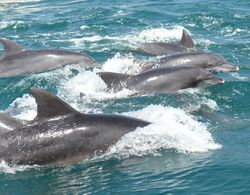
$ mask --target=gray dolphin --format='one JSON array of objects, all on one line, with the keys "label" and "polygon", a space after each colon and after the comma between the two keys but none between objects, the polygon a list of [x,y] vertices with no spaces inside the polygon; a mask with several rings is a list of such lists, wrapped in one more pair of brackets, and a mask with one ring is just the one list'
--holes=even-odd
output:
[{"label": "gray dolphin", "polygon": [[105,152],[110,146],[114,144],[125,134],[135,130],[138,127],[143,127],[148,125],[151,123],[145,121],[130,117],[120,115],[104,114],[84,114],[77,111],[62,100],[57,97],[38,89],[31,89],[31,93],[35,98],[37,105],[37,115],[35,119],[27,124],[23,124],[11,131],[5,133],[0,136],[0,159],[10,164],[25,164],[34,165],[32,164],[45,165],[70,164],[81,162],[94,156]]},{"label": "gray dolphin", "polygon": [[4,53],[0,61],[0,77],[9,77],[28,74],[33,73],[37,73],[45,71],[54,69],[65,65],[74,64],[89,67],[99,66],[99,64],[92,58],[86,55],[74,52],[62,50],[54,49],[30,50],[26,50],[16,43],[4,38],[0,38],[0,42],[4,45]]},{"label": "gray dolphin", "polygon": [[145,53],[152,55],[170,55],[176,53],[182,53],[186,52],[195,51],[195,46],[193,41],[191,37],[184,28],[183,30],[182,37],[180,42],[178,43],[167,43],[163,42],[153,43],[148,43],[144,44],[138,48],[137,47],[137,51]]},{"label": "gray dolphin", "polygon": [[148,70],[152,68],[164,67],[175,66],[192,66],[209,69],[210,71],[214,73],[223,72],[235,72],[239,70],[237,66],[229,64],[227,62],[224,58],[218,55],[212,53],[202,52],[193,52],[191,53],[185,53],[175,54],[170,56],[164,57],[155,62],[150,62],[143,64],[142,65],[142,71],[144,71]]},{"label": "gray dolphin", "polygon": [[185,67],[166,67],[153,69],[136,75],[130,75],[117,73],[107,72],[101,72],[97,73],[102,79],[106,84],[109,89],[113,89],[115,92],[120,90],[124,88],[127,88],[131,90],[135,90],[143,94],[156,93],[166,93],[173,92],[177,91],[181,89],[191,88],[199,86],[201,84],[207,83],[214,84],[219,84],[224,83],[223,79],[213,77],[212,73],[209,71],[201,68],[193,67],[189,67],[183,66]]},{"label": "gray dolphin", "polygon": [[1,112],[3,113],[0,113],[0,135],[6,132],[10,131],[27,123],[28,123],[28,121],[22,120],[20,120],[14,117],[10,116],[10,114],[5,112]]}]

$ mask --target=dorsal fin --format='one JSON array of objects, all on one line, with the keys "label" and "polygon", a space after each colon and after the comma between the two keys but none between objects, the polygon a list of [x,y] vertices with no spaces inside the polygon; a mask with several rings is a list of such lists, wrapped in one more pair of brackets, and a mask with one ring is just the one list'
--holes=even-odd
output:
[{"label": "dorsal fin", "polygon": [[182,47],[190,48],[194,49],[195,47],[194,43],[191,37],[185,29],[183,29],[182,37],[180,43],[180,45],[184,46]]},{"label": "dorsal fin", "polygon": [[104,81],[108,88],[116,88],[120,86],[122,82],[125,82],[130,76],[131,78],[131,75],[118,73],[108,72],[101,72],[97,73],[102,79]]},{"label": "dorsal fin", "polygon": [[21,46],[16,43],[9,40],[5,38],[0,38],[0,42],[2,43],[4,48],[4,52],[3,57],[6,57],[14,54],[25,50],[25,49],[21,47]]},{"label": "dorsal fin", "polygon": [[34,97],[36,101],[37,105],[37,113],[36,120],[53,118],[54,117],[66,115],[78,112],[68,104],[61,99],[49,93],[42,90],[36,88],[32,88],[30,91],[31,93]]}]

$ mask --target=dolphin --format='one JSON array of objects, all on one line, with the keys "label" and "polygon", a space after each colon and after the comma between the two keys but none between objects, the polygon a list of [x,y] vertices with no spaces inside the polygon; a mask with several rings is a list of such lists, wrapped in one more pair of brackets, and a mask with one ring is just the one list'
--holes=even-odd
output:
[{"label": "dolphin", "polygon": [[194,52],[190,53],[181,53],[161,58],[158,61],[154,62],[149,62],[142,64],[141,65],[142,71],[146,71],[153,68],[163,67],[176,66],[193,66],[207,69],[214,73],[225,72],[235,72],[239,70],[237,66],[229,64],[227,62],[224,58],[218,55],[212,53],[202,52]]},{"label": "dolphin", "polygon": [[88,114],[80,113],[58,97],[36,88],[32,88],[31,93],[35,98],[37,105],[37,116],[27,124],[23,124],[11,131],[4,133],[0,136],[0,159],[3,160],[9,164],[28,165],[61,165],[78,163],[91,158],[96,155],[103,154],[110,146],[114,144],[124,135],[135,130],[138,127],[143,127],[148,125],[151,123],[139,119],[120,115],[108,114]]},{"label": "dolphin", "polygon": [[183,29],[182,37],[180,42],[178,43],[164,43],[166,42],[148,43],[144,44],[135,50],[137,50],[137,51],[152,55],[169,55],[177,53],[183,53],[193,51],[195,51],[195,46],[193,41],[191,37],[185,29]]},{"label": "dolphin", "polygon": [[1,112],[0,115],[0,135],[4,133],[12,130],[18,127],[23,125],[29,121],[21,120],[20,120],[14,117],[10,116],[10,114],[6,112]]},{"label": "dolphin", "polygon": [[74,52],[56,49],[49,49],[31,50],[27,50],[22,47],[16,43],[9,40],[5,38],[0,38],[0,42],[1,42],[4,48],[4,53],[0,61],[0,77],[10,77],[28,74],[41,72],[54,69],[67,65],[74,64],[89,67],[99,66],[96,60],[86,55]]},{"label": "dolphin", "polygon": [[157,93],[164,93],[175,92],[182,89],[197,87],[202,84],[219,84],[224,83],[223,79],[213,77],[213,74],[209,71],[201,68],[193,67],[181,66],[179,67],[166,67],[153,69],[140,73],[136,75],[132,75],[109,72],[101,72],[97,73],[106,84],[108,88],[116,92],[125,88],[129,88],[127,89],[134,90],[142,94]]}]

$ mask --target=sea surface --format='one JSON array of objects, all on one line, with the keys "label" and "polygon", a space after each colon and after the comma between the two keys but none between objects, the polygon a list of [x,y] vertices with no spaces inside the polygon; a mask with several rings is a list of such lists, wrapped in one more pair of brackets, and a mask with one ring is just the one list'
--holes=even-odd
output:
[{"label": "sea surface", "polygon": [[[85,113],[114,113],[136,117],[153,122],[153,125],[143,128],[139,128],[123,137],[102,156],[74,165],[50,167],[44,166],[11,166],[2,161],[0,163],[0,194],[250,194],[250,52],[250,0],[212,0],[208,1],[196,0],[148,0],[126,1],[108,0],[104,1],[92,0],[0,0],[0,37],[4,37],[16,42],[26,48],[34,49],[45,48],[59,48],[88,54],[104,65],[99,69],[86,69],[75,66],[68,66],[52,71],[26,76],[0,79],[0,110],[7,111],[18,118],[32,120],[36,115],[36,104],[34,98],[28,93],[31,87],[41,88],[59,96],[75,108]],[[175,94],[158,94],[139,97],[130,97],[131,91],[125,89],[117,93],[106,92],[106,86],[96,74],[100,70],[136,74],[140,64],[137,59],[148,61],[151,57],[136,54],[133,50],[140,45],[147,42],[175,42],[180,40],[183,28],[189,32],[199,50],[213,52],[223,56],[229,63],[237,65],[241,70],[237,73],[220,74],[216,76],[226,79],[224,84],[205,88],[183,90]],[[87,94],[81,100],[79,96],[80,92]],[[0,54],[4,50],[0,45]]]}]

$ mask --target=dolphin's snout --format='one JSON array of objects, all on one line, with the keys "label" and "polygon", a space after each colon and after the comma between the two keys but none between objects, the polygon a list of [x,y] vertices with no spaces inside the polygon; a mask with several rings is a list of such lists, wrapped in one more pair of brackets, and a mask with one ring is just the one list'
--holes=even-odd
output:
[{"label": "dolphin's snout", "polygon": [[205,83],[211,85],[224,84],[225,80],[221,78],[212,77],[210,78],[205,80]]},{"label": "dolphin's snout", "polygon": [[229,72],[235,72],[239,71],[239,67],[235,65],[225,63],[220,65],[219,65],[211,68],[210,71],[214,73],[218,73]]}]

